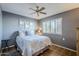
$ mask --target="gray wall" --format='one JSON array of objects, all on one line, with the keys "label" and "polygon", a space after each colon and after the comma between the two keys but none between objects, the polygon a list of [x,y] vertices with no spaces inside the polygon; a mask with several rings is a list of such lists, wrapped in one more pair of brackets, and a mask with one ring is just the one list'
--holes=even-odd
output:
[{"label": "gray wall", "polygon": [[3,39],[7,39],[10,38],[11,34],[16,31],[19,30],[19,22],[20,18],[22,20],[31,20],[35,21],[33,19],[26,17],[14,14],[6,12],[3,12]]},{"label": "gray wall", "polygon": [[[61,39],[57,39],[51,38],[53,40],[51,41],[57,44],[62,45],[62,46],[67,47],[72,49],[76,49],[76,30],[75,32],[76,27],[79,27],[79,8],[75,9],[74,9],[70,11],[65,12],[55,15],[39,20],[42,21],[53,19],[60,17],[64,18],[63,19],[62,24],[62,35],[65,39],[66,40]],[[49,36],[53,37],[53,33],[51,34],[46,34]],[[61,36],[61,35],[60,34],[60,36]],[[56,35],[56,37],[57,37],[57,36]]]},{"label": "gray wall", "polygon": [[2,35],[2,18],[1,7],[0,10],[0,47],[1,49],[1,45]]},{"label": "gray wall", "polygon": [[8,39],[13,32],[18,30],[18,16],[13,14],[3,12],[3,39]]}]

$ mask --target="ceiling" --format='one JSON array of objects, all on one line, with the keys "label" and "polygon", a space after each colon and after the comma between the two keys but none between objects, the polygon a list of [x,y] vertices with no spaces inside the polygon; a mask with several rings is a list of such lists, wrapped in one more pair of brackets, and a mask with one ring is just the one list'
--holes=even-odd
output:
[{"label": "ceiling", "polygon": [[[79,6],[79,4],[75,3],[77,4],[73,3],[75,4],[72,4],[68,3],[70,4],[66,3],[3,3],[1,4],[0,4],[2,8],[3,11],[12,12],[10,13],[18,14],[24,16],[30,17],[31,18],[40,19],[51,16],[52,15],[53,15],[63,12],[76,8],[78,8]],[[40,15],[38,18],[36,14],[30,14],[34,12],[33,10],[29,9],[30,8],[36,9],[35,8],[37,5],[41,7],[45,7],[47,9],[43,10],[43,11],[47,13],[46,15],[40,14]]]}]

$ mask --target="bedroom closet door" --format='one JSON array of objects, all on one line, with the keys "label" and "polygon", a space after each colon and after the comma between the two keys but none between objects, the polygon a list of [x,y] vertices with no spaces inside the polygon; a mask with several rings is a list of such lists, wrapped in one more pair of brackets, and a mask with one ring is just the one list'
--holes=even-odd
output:
[{"label": "bedroom closet door", "polygon": [[76,44],[77,56],[79,56],[79,28],[77,28],[76,31],[76,35],[77,41],[76,39]]}]

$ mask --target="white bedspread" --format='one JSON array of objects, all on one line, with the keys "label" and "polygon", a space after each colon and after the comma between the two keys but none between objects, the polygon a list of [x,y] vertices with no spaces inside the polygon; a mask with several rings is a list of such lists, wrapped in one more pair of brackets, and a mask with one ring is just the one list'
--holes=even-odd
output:
[{"label": "white bedspread", "polygon": [[24,36],[22,37],[18,36],[16,40],[16,41],[18,45],[22,51],[22,55],[27,56],[33,56],[31,55],[38,51],[44,48],[49,45],[51,45],[51,43],[50,38],[49,38],[45,36],[32,35],[30,36]]}]

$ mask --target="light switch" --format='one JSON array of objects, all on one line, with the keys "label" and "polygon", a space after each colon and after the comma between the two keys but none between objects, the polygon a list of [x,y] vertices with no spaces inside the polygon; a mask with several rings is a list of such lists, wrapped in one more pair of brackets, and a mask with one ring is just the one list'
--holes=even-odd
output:
[{"label": "light switch", "polygon": [[63,40],[65,40],[64,37]]}]

